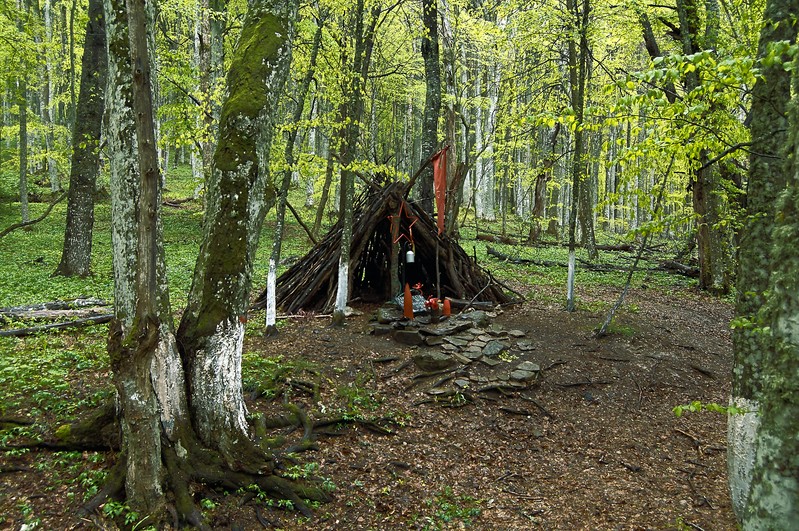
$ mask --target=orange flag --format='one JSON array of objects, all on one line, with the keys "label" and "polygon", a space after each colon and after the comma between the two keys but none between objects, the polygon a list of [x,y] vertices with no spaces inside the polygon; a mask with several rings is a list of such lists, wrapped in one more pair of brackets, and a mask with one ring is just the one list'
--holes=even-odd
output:
[{"label": "orange flag", "polygon": [[434,176],[434,186],[437,215],[438,234],[444,233],[445,219],[446,197],[447,182],[446,153],[450,146],[447,146],[434,156],[432,161]]}]

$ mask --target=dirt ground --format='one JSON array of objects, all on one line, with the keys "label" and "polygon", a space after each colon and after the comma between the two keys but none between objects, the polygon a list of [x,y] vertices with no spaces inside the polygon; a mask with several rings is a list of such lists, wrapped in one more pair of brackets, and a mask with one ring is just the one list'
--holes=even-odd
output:
[{"label": "dirt ground", "polygon": [[[300,367],[286,381],[291,400],[302,405],[315,420],[337,416],[336,408],[347,401],[376,423],[342,422],[318,431],[317,450],[301,453],[300,461],[319,463],[314,473],[335,484],[334,500],[315,509],[312,519],[223,492],[198,491],[215,529],[468,529],[491,530],[559,529],[675,529],[736,530],[728,496],[725,451],[726,419],[717,413],[687,413],[677,419],[671,408],[694,401],[727,403],[731,365],[730,305],[688,291],[668,292],[640,289],[631,293],[611,335],[597,340],[591,335],[604,316],[584,309],[568,314],[556,303],[532,302],[498,311],[487,330],[510,346],[490,365],[480,360],[459,364],[428,378],[410,360],[422,351],[442,351],[442,346],[407,346],[386,335],[371,335],[374,306],[356,306],[364,315],[350,318],[345,329],[331,329],[327,320],[314,316],[285,321],[277,338],[248,337],[247,351],[278,355]],[[111,525],[107,520],[75,517],[78,500],[65,498],[57,491],[44,495],[41,489],[49,480],[32,465],[33,455],[19,457],[23,472],[0,474],[0,492],[5,494],[7,508],[24,498],[42,519],[41,529],[86,529]],[[511,382],[506,376],[525,361],[537,368],[533,377]],[[249,403],[250,411],[279,412],[281,400],[266,401],[263,397]],[[612,291],[580,294],[586,307],[596,298],[612,302],[617,295]],[[19,520],[11,517],[1,527],[20,529]],[[306,384],[319,385],[315,398]]]}]

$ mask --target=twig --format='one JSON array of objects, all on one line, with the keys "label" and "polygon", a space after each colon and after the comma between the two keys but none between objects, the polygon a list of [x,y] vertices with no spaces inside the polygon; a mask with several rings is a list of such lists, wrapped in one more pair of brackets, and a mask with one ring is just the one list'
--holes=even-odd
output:
[{"label": "twig", "polygon": [[574,382],[556,383],[554,384],[560,387],[575,387],[597,385],[611,385],[613,382],[603,381],[598,381],[589,380],[585,381],[579,382]]},{"label": "twig", "polygon": [[520,396],[524,400],[530,402],[536,406],[546,417],[550,418],[554,418],[554,415],[535,399],[530,397]]},{"label": "twig", "polygon": [[509,414],[521,416],[530,416],[533,414],[528,410],[523,410],[505,406],[502,406],[498,408],[501,411]]},{"label": "twig", "polygon": [[502,491],[522,499],[537,501],[541,501],[542,499],[541,497],[533,496],[527,494],[523,494],[512,490],[507,488],[503,488]]}]

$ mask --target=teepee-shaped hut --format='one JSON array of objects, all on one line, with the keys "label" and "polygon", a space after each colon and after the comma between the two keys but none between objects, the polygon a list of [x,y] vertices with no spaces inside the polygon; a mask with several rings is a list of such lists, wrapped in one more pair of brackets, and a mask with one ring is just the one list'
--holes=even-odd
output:
[{"label": "teepee-shaped hut", "polygon": [[[510,300],[496,282],[453,239],[438,233],[436,223],[430,216],[407,199],[411,183],[395,182],[381,187],[374,183],[361,195],[354,206],[352,243],[350,256],[351,288],[350,298],[374,302],[392,300],[400,291],[402,278],[412,286],[420,284],[423,294],[501,304]],[[276,305],[288,314],[300,311],[327,311],[333,308],[336,292],[341,234],[340,221],[300,260],[277,279]],[[253,305],[256,309],[265,306],[267,294],[265,290]],[[414,253],[413,264],[406,264],[405,253],[409,250]]]}]

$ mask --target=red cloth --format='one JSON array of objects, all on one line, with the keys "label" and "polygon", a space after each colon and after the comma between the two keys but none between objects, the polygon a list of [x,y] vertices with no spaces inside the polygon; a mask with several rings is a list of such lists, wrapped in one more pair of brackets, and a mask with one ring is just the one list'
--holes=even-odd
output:
[{"label": "red cloth", "polygon": [[434,156],[432,161],[434,176],[434,188],[436,204],[437,216],[438,234],[442,234],[444,230],[447,182],[446,155],[449,145]]}]

